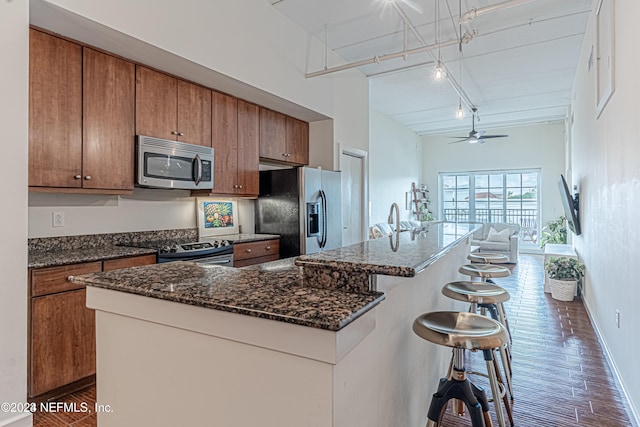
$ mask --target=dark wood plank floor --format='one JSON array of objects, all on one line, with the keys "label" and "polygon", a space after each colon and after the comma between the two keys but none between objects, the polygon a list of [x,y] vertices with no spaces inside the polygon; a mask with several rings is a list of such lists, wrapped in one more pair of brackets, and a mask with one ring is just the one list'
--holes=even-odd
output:
[{"label": "dark wood plank floor", "polygon": [[[512,276],[494,281],[511,292],[511,300],[505,305],[513,338],[513,383],[515,399],[512,405],[515,426],[558,427],[570,426],[617,427],[635,426],[629,417],[628,406],[617,387],[582,301],[579,297],[570,302],[556,301],[543,292],[543,256],[521,254],[519,263],[512,269]],[[471,426],[468,417],[462,418],[452,414],[449,408],[443,421],[442,426]],[[467,355],[470,370],[485,371],[481,353]],[[482,377],[473,377],[472,381],[484,385],[489,390],[488,383]]]},{"label": "dark wood plank floor", "polygon": [[[512,405],[516,427],[562,427],[569,426],[624,427],[635,426],[628,415],[628,406],[617,388],[598,341],[581,300],[577,298],[572,302],[561,302],[552,299],[550,295],[543,292],[543,256],[521,255],[519,263],[513,268],[511,277],[495,280],[512,294],[511,301],[506,305],[513,337],[514,401]],[[96,414],[72,413],[36,414],[34,418],[34,427],[96,427]],[[86,402],[92,408],[95,401],[95,386],[59,400],[69,402]],[[442,425],[446,427],[471,425],[468,418],[459,418],[448,411]],[[470,369],[485,371],[481,353],[468,355]],[[483,385],[484,378],[474,377],[473,381]]]}]

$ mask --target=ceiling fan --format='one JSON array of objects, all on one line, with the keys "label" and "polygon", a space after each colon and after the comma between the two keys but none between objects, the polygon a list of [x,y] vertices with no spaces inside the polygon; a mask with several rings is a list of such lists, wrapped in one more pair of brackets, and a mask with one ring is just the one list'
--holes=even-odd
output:
[{"label": "ceiling fan", "polygon": [[470,131],[468,136],[464,137],[460,136],[452,137],[449,138],[461,138],[461,139],[448,143],[450,144],[462,142],[477,143],[481,144],[485,143],[485,139],[498,138],[508,137],[508,135],[484,135],[485,131],[479,131],[475,130],[475,120],[477,112],[477,108],[473,107],[472,110],[472,130]]}]

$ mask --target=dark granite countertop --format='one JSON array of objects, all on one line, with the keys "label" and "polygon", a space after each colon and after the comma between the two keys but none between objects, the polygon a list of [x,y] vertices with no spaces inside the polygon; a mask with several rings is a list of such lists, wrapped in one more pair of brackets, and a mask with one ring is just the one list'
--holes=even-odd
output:
[{"label": "dark granite countertop", "polygon": [[456,243],[460,242],[478,228],[479,224],[463,223],[434,223],[421,230],[410,230],[389,236],[319,253],[301,256],[294,263],[303,267],[328,268],[333,270],[406,277],[413,277],[448,252]]},{"label": "dark granite countertop", "polygon": [[50,267],[111,259],[134,256],[156,254],[156,250],[152,249],[127,247],[121,246],[107,246],[103,247],[61,250],[33,251],[30,250],[28,254],[28,268],[39,268]]},{"label": "dark granite countertop", "polygon": [[384,294],[378,292],[354,293],[303,286],[301,269],[295,266],[292,258],[242,269],[214,266],[205,266],[190,262],[177,262],[137,267],[72,277],[73,283],[130,293],[155,298],[306,326],[336,331],[344,327],[385,299]]},{"label": "dark granite countertop", "polygon": [[[152,254],[156,253],[156,249],[125,246],[128,241],[137,239],[141,241],[150,240],[155,237],[169,240],[174,239],[198,241],[197,235],[181,230],[171,230],[167,231],[160,231],[154,234],[149,234],[149,232],[108,234],[102,235],[68,236],[69,237],[30,239],[38,241],[39,245],[30,245],[28,256],[28,268],[41,268],[104,260],[132,256]],[[211,237],[204,237],[200,240],[210,239],[215,240],[224,239],[237,243],[276,239],[281,236],[268,234],[254,234],[244,233]]]}]

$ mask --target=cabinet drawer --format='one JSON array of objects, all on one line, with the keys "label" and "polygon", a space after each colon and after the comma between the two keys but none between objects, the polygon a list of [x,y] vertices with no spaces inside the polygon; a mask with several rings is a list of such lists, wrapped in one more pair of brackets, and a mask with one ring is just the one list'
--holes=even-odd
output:
[{"label": "cabinet drawer", "polygon": [[279,242],[278,238],[273,240],[269,240],[253,242],[234,244],[234,261],[237,261],[247,259],[279,254]]},{"label": "cabinet drawer", "polygon": [[35,269],[31,271],[31,296],[33,297],[71,290],[83,288],[83,286],[74,284],[68,281],[68,277],[74,275],[80,275],[102,271],[102,261],[55,267],[44,268],[40,269]]},{"label": "cabinet drawer", "polygon": [[156,263],[156,254],[149,255],[137,256],[116,259],[106,260],[103,263],[103,271],[108,271],[137,266],[150,265]]}]

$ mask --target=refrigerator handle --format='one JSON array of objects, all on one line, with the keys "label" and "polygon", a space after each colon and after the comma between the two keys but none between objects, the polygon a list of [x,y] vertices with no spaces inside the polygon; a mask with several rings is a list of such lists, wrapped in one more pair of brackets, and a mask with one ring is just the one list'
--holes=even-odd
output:
[{"label": "refrigerator handle", "polygon": [[327,240],[327,200],[325,192],[322,190],[320,190],[320,194],[322,205],[322,235],[320,244],[320,248],[324,248],[326,244]]}]

